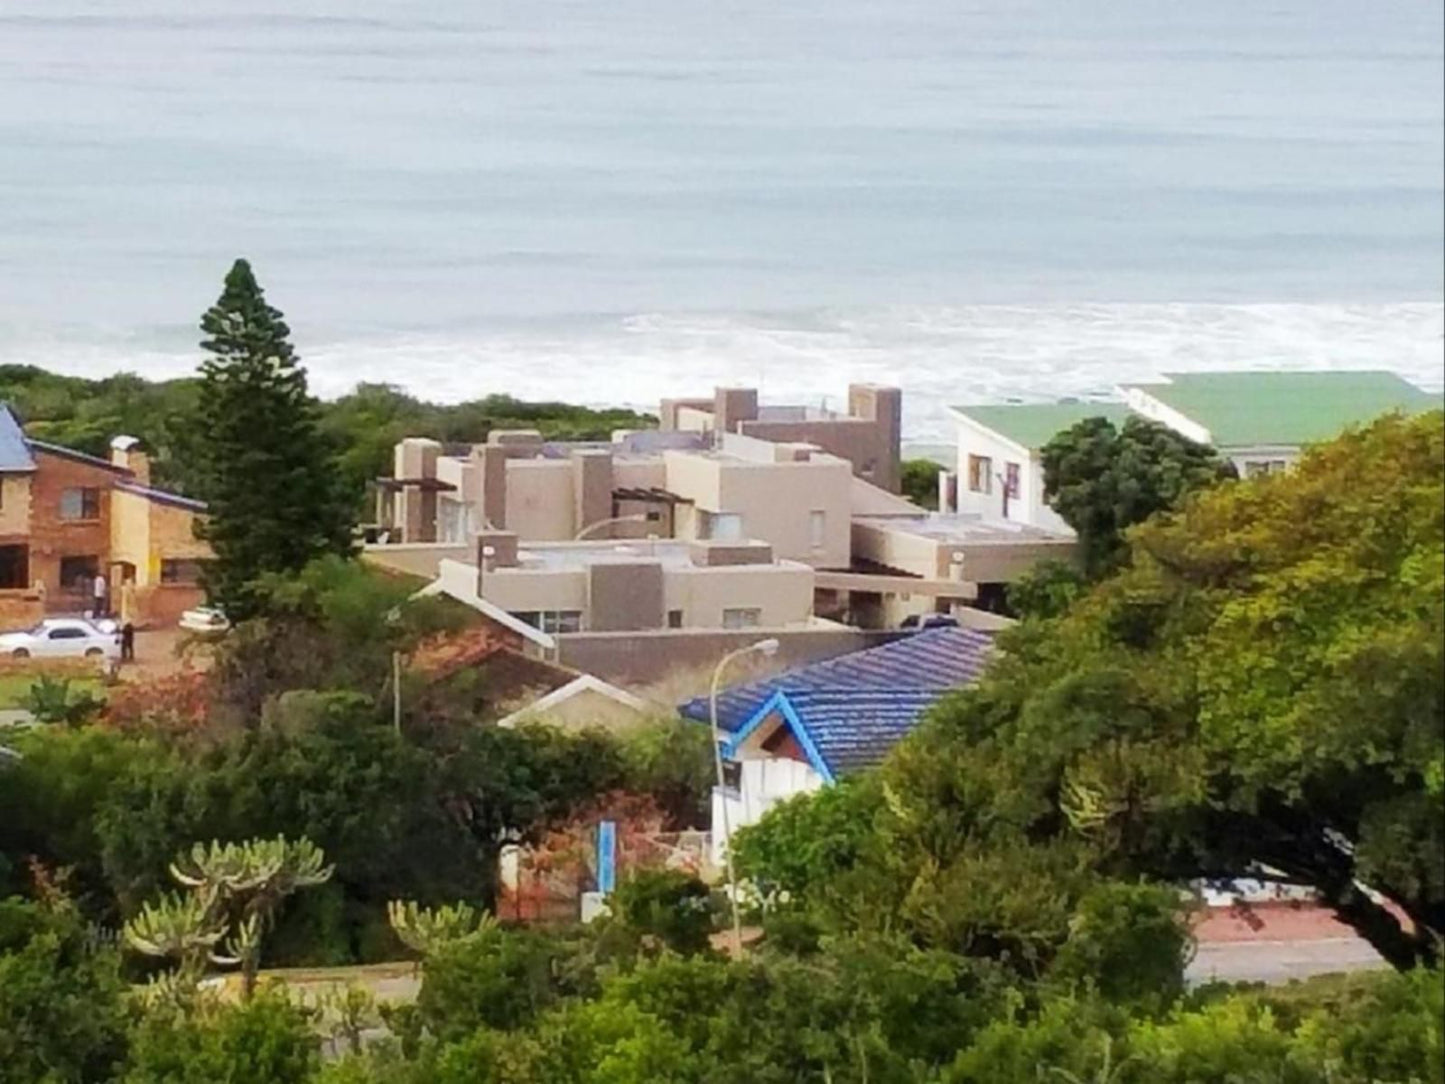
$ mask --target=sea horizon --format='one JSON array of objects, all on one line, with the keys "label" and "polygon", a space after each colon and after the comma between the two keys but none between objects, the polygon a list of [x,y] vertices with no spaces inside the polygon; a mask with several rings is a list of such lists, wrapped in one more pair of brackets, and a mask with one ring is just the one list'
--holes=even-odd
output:
[{"label": "sea horizon", "polygon": [[245,255],[288,322],[317,393],[333,398],[364,379],[448,402],[495,393],[655,410],[656,398],[743,382],[775,401],[839,401],[850,379],[901,385],[910,437],[941,439],[947,402],[1101,394],[1119,382],[1197,368],[1384,368],[1438,389],[1445,304],[1445,14],[1439,6],[1388,0],[1364,10],[1347,0],[1163,5],[1144,0],[1075,7],[1001,0],[777,5],[745,0],[687,9],[658,0],[557,0],[491,8],[440,0],[420,16],[402,0],[142,0],[119,13],[102,0],[10,0],[0,21],[0,360],[81,375],[183,376],[200,361],[196,324],[234,258]]}]

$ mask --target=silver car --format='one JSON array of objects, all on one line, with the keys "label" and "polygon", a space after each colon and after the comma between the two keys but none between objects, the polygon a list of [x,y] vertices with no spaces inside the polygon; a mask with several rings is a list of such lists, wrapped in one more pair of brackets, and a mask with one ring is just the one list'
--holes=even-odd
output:
[{"label": "silver car", "polygon": [[113,621],[94,621],[76,618],[47,618],[31,629],[0,634],[0,655],[19,659],[32,658],[82,658],[118,660],[120,655],[120,635]]}]

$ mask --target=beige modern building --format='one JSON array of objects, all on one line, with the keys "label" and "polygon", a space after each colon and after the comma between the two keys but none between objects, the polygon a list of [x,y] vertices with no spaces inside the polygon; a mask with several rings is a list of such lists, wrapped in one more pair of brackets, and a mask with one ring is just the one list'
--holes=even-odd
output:
[{"label": "beige modern building", "polygon": [[[724,542],[618,541],[522,544],[513,532],[485,531],[478,535],[475,571],[476,593],[480,598],[548,634],[588,631],[619,632],[665,629],[723,629],[778,628],[809,623],[812,616],[814,572],[807,564],[776,558],[767,544],[751,541]],[[441,577],[457,575],[444,560]]]},{"label": "beige modern building", "polygon": [[393,542],[467,545],[483,530],[505,530],[527,543],[619,538],[733,542],[753,537],[769,544],[777,557],[820,567],[846,568],[849,560],[849,523],[856,490],[875,488],[855,478],[851,463],[805,443],[778,443],[736,434],[620,433],[610,445],[550,445],[531,431],[502,431],[462,454],[445,454],[439,442],[413,438],[397,445],[395,476],[382,486],[379,517]]},{"label": "beige modern building", "polygon": [[[977,606],[996,611],[1002,602],[1006,586],[1043,560],[1070,563],[1075,559],[1076,545],[1074,534],[968,514],[908,516],[855,516],[852,526],[854,569],[861,570],[847,577],[820,575],[820,588],[848,588],[850,615],[857,624],[894,626],[910,615],[950,611],[963,618],[977,616]],[[982,619],[966,623],[988,627]]]},{"label": "beige modern building", "polygon": [[662,400],[659,427],[665,432],[731,433],[778,443],[807,443],[851,463],[857,476],[891,492],[899,492],[901,467],[901,392],[898,388],[856,383],[847,389],[847,413],[838,413],[823,407],[761,405],[757,389],[744,387],[716,388],[711,398]]}]

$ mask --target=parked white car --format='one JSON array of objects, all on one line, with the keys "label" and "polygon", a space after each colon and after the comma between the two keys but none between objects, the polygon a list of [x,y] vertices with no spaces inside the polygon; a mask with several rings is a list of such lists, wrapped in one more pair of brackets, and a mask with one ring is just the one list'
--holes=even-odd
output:
[{"label": "parked white car", "polygon": [[184,629],[199,632],[223,632],[230,628],[230,622],[222,611],[212,607],[201,606],[182,612],[179,621],[179,626]]},{"label": "parked white car", "polygon": [[120,637],[114,622],[67,618],[51,618],[42,621],[31,629],[0,634],[0,655],[19,659],[30,658],[85,658],[118,660],[120,653]]}]

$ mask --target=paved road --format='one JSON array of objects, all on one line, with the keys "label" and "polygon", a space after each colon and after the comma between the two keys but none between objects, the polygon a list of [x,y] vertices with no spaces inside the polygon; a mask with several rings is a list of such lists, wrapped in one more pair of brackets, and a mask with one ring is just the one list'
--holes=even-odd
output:
[{"label": "paved road", "polygon": [[1195,985],[1212,980],[1278,983],[1324,973],[1384,968],[1388,966],[1368,943],[1355,936],[1314,940],[1258,940],[1231,942],[1200,943],[1194,960],[1186,971],[1187,982]]}]

